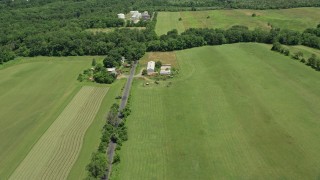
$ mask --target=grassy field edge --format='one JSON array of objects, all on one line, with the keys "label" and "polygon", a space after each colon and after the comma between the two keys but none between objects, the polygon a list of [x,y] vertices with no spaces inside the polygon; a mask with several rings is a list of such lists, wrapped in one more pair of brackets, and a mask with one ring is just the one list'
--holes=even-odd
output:
[{"label": "grassy field edge", "polygon": [[91,155],[94,150],[96,150],[99,144],[101,135],[101,130],[105,122],[105,118],[107,111],[111,106],[111,105],[117,101],[115,97],[119,95],[123,86],[125,82],[125,79],[117,81],[116,81],[110,88],[104,99],[96,116],[93,122],[87,130],[84,139],[81,151],[77,160],[73,166],[68,176],[68,179],[73,180],[83,179],[87,176],[87,171],[85,169],[86,165],[90,162]]}]

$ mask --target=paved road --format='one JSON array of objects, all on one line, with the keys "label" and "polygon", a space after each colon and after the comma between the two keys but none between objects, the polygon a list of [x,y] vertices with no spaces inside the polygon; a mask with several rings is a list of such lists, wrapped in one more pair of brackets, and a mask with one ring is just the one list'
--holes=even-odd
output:
[{"label": "paved road", "polygon": [[[130,75],[129,76],[126,84],[124,89],[121,101],[119,108],[119,112],[125,108],[130,94],[130,91],[132,83],[137,65],[137,62],[135,61],[130,71]],[[104,180],[108,180],[112,170],[112,164],[115,151],[116,147],[117,144],[113,142],[110,142],[108,146],[107,155],[109,163],[108,168],[105,175],[102,179]],[[121,123],[122,119],[119,118],[117,121],[117,124]]]}]

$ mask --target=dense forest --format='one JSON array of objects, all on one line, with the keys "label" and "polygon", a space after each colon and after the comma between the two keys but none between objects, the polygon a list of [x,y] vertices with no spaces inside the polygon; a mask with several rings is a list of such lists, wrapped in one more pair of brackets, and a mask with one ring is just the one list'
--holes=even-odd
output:
[{"label": "dense forest", "polygon": [[[320,48],[320,27],[311,28],[302,33],[289,30],[284,30],[274,29],[269,32],[265,32],[259,29],[252,31],[240,26],[232,28],[228,30],[210,29],[189,30],[179,35],[174,31],[169,32],[168,35],[158,37],[154,31],[156,20],[143,22],[134,25],[117,18],[117,13],[127,13],[131,10],[147,11],[151,14],[156,11],[163,10],[196,10],[204,7],[215,8],[252,8],[256,9],[273,8],[286,8],[300,6],[319,6],[320,1],[316,0],[310,0],[306,1],[298,0],[269,1],[263,0],[230,0],[226,1],[218,0],[200,0],[195,2],[187,0],[125,0],[121,1],[115,0],[24,0],[0,0],[0,64],[13,59],[17,56],[71,56],[94,55],[108,55],[104,65],[117,64],[114,59],[124,55],[128,60],[136,60],[143,55],[145,51],[166,51],[189,48],[197,46],[241,42],[259,42],[270,43],[275,39],[281,43],[290,45],[301,44],[316,48]],[[93,33],[84,30],[91,28],[123,27],[126,26],[145,26],[146,30],[119,29],[109,33]]]}]

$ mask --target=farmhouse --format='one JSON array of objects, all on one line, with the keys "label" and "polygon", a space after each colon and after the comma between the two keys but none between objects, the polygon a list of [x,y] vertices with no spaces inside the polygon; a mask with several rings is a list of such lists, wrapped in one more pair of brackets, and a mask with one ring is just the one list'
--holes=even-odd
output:
[{"label": "farmhouse", "polygon": [[117,15],[120,20],[121,19],[125,19],[125,15],[122,13],[118,14]]},{"label": "farmhouse", "polygon": [[149,61],[147,65],[147,71],[148,75],[150,75],[154,73],[155,67],[155,62],[153,61]]},{"label": "farmhouse", "polygon": [[160,71],[160,75],[170,75],[171,73],[171,65],[170,64],[166,64],[162,66],[161,65]]},{"label": "farmhouse", "polygon": [[106,71],[113,74],[117,74],[116,69],[115,67],[111,68],[105,68],[108,70]]},{"label": "farmhouse", "polygon": [[150,14],[149,16],[148,11],[144,11],[142,14],[142,19],[145,20],[149,20],[150,18]]},{"label": "farmhouse", "polygon": [[138,12],[140,11],[130,11],[131,19],[134,23],[140,22],[139,21],[140,19],[142,15],[142,14]]}]

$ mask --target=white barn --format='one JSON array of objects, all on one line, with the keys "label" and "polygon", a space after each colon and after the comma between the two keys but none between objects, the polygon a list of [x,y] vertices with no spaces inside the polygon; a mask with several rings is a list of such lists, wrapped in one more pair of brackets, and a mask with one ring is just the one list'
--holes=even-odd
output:
[{"label": "white barn", "polygon": [[140,13],[138,12],[140,11],[130,11],[131,19],[134,23],[140,22],[139,21],[141,18],[142,14]]},{"label": "white barn", "polygon": [[163,65],[162,67],[161,65],[160,74],[161,75],[170,75],[171,73],[171,65]]},{"label": "white barn", "polygon": [[149,61],[147,65],[147,71],[148,75],[150,75],[154,73],[155,67],[155,62],[153,61]]},{"label": "white barn", "polygon": [[118,14],[117,13],[118,18],[123,19],[125,19],[125,15],[122,13]]},{"label": "white barn", "polygon": [[113,74],[117,74],[116,69],[115,67],[111,68],[105,68],[108,70],[106,71]]}]

